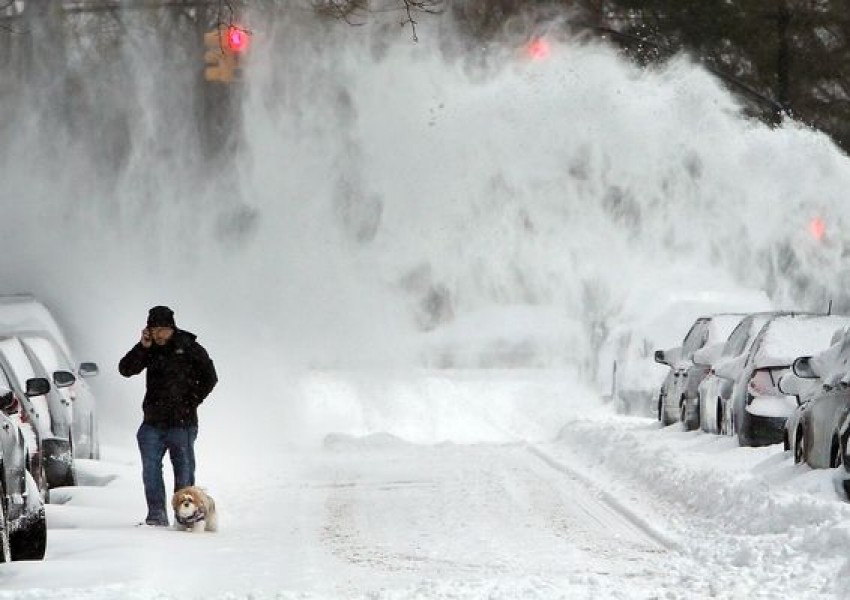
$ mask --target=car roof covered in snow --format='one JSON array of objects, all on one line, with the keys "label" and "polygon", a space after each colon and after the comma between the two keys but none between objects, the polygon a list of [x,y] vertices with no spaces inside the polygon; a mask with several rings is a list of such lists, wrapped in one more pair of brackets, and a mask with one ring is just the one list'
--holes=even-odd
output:
[{"label": "car roof covered in snow", "polygon": [[835,332],[850,325],[850,317],[833,315],[817,315],[804,314],[800,315],[785,315],[777,317],[763,326],[751,350],[751,359],[756,367],[783,366],[789,365],[799,356],[814,355],[827,349],[830,345]]},{"label": "car roof covered in snow", "polygon": [[708,343],[719,343],[725,341],[736,326],[740,323],[742,319],[746,317],[746,313],[720,313],[712,316],[709,325],[709,334]]},{"label": "car roof covered in snow", "polygon": [[13,295],[0,295],[0,327],[4,332],[26,330],[47,330],[58,343],[67,356],[71,355],[69,346],[58,324],[46,306],[33,296],[28,294],[17,294]]},{"label": "car roof covered in snow", "polygon": [[[611,328],[611,336],[617,336],[630,329],[646,340],[657,349],[667,348],[680,345],[691,327],[698,318],[725,313],[747,313],[772,309],[770,301],[762,291],[746,290],[722,290],[684,291],[674,290],[655,296],[648,292],[634,294],[624,306],[618,324]],[[732,328],[741,320],[739,316]],[[723,341],[718,336],[716,341]]]}]

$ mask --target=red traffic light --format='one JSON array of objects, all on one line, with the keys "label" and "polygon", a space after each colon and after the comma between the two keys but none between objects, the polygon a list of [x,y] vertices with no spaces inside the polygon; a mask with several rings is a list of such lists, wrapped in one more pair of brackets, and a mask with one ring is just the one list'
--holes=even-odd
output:
[{"label": "red traffic light", "polygon": [[249,34],[247,31],[236,26],[230,26],[227,30],[225,39],[227,48],[231,51],[237,53],[243,52],[247,50],[249,43]]},{"label": "red traffic light", "polygon": [[551,53],[550,43],[545,38],[542,37],[533,39],[526,47],[526,51],[531,60],[540,61],[547,59]]}]

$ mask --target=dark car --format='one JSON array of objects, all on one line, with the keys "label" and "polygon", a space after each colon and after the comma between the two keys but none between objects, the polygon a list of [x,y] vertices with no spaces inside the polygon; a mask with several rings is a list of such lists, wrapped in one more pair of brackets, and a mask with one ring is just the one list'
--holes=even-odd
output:
[{"label": "dark car", "polygon": [[739,313],[721,313],[697,318],[685,337],[681,347],[655,351],[655,361],[669,366],[672,373],[672,381],[668,378],[659,397],[659,417],[663,426],[680,420],[685,430],[693,430],[699,426],[699,407],[697,391],[700,383],[710,370],[710,365],[698,364],[694,362],[694,354],[703,348],[726,340],[734,328],[747,315]]},{"label": "dark car", "polygon": [[732,394],[728,406],[732,431],[742,446],[761,446],[784,442],[786,421],[797,407],[796,396],[784,394],[778,387],[779,378],[790,372],[792,362],[799,356],[812,355],[829,347],[831,339],[836,331],[850,325],[850,317],[827,315],[791,314],[776,317],[765,324],[757,336],[747,354],[720,366],[715,370],[718,375],[727,379],[734,379]]},{"label": "dark car", "polygon": [[0,563],[12,560],[41,560],[46,552],[47,532],[44,504],[35,481],[29,470],[31,456],[30,452],[34,439],[28,441],[20,424],[18,402],[13,392],[7,388],[0,387],[0,468]]},{"label": "dark car", "polygon": [[54,385],[54,394],[50,398],[49,407],[54,424],[58,419],[70,422],[70,441],[73,458],[97,459],[100,455],[96,401],[86,379],[98,375],[98,368],[95,363],[87,362],[82,363],[75,369],[73,364],[56,339],[47,331],[19,331],[14,334],[20,339],[31,361]]}]

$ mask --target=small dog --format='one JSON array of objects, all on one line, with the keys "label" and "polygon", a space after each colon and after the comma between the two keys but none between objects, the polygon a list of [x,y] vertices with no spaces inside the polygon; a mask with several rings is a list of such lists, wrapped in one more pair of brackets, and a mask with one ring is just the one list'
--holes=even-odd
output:
[{"label": "small dog", "polygon": [[218,523],[214,499],[199,487],[190,486],[179,489],[172,497],[172,504],[175,516],[175,528],[186,531],[197,532],[207,531],[212,532],[217,530]]}]

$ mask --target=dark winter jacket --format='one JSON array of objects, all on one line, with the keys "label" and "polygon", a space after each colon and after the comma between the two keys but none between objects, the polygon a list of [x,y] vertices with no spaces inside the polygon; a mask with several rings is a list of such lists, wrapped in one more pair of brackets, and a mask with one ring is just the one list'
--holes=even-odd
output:
[{"label": "dark winter jacket", "polygon": [[160,346],[154,343],[148,349],[138,343],[119,361],[119,372],[126,377],[135,375],[146,369],[146,391],[143,403],[144,423],[161,427],[197,425],[197,407],[209,394],[217,383],[217,375],[212,361],[203,347],[197,342],[194,334],[177,329],[167,344]]}]

